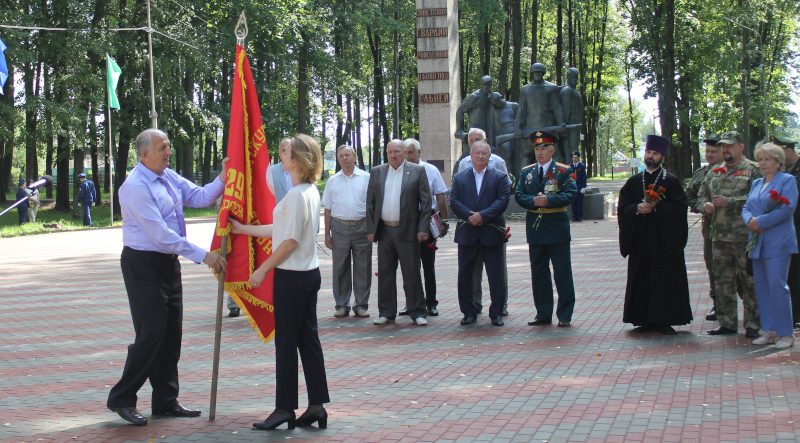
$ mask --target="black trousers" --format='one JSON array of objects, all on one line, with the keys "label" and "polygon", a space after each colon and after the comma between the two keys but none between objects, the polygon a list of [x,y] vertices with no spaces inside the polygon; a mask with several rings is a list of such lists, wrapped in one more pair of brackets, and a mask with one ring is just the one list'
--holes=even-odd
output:
[{"label": "black trousers", "polygon": [[505,298],[504,287],[505,280],[503,266],[503,244],[493,245],[484,245],[478,243],[471,245],[458,245],[458,295],[460,310],[466,316],[477,316],[477,310],[473,298],[473,274],[479,254],[482,255],[489,283],[491,303],[489,310],[490,317],[494,318],[501,315]]},{"label": "black trousers", "polygon": [[297,354],[299,349],[307,388],[309,405],[319,405],[330,402],[327,385],[323,354],[319,338],[316,312],[317,298],[321,283],[321,277],[319,269],[307,271],[295,271],[274,269],[273,300],[275,312],[276,386],[276,409],[293,410],[298,409],[298,363]]},{"label": "black trousers", "polygon": [[107,403],[108,407],[136,407],[137,393],[149,377],[152,388],[152,413],[168,412],[176,405],[179,391],[178,374],[182,332],[182,289],[180,265],[176,255],[145,251],[140,251],[125,247],[121,255],[121,268],[128,296],[135,333],[135,342],[128,347],[127,358],[121,379],[110,391]]},{"label": "black trousers", "polygon": [[420,256],[424,278],[424,285],[426,304],[427,308],[436,308],[438,304],[436,297],[437,286],[436,286],[435,263],[435,250],[429,248],[429,245],[433,244],[435,239],[431,238],[419,243],[420,251]]},{"label": "black trousers", "polygon": [[800,254],[792,254],[791,257],[787,283],[789,287],[790,291],[793,321],[795,323],[800,322]]}]

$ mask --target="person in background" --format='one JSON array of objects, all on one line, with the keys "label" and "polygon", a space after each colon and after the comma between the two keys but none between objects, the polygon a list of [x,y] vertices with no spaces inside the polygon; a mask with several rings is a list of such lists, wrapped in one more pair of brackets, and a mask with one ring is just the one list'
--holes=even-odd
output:
[{"label": "person in background", "polygon": [[341,169],[326,182],[322,200],[325,222],[325,245],[333,251],[333,293],[335,304],[334,318],[349,316],[351,294],[354,297],[353,311],[357,317],[369,318],[368,305],[371,287],[372,265],[372,243],[367,240],[366,215],[366,197],[370,174],[356,166],[356,153],[350,145],[341,145],[337,150],[337,158]]},{"label": "person in background", "polygon": [[[792,310],[790,293],[787,283],[791,255],[798,252],[793,216],[797,204],[798,192],[795,177],[780,171],[785,162],[785,154],[782,148],[770,143],[756,146],[755,156],[763,177],[755,180],[742,210],[742,218],[749,230],[749,242],[756,235],[759,236],[749,252],[752,263],[755,286],[763,334],[751,343],[758,345],[776,343],[776,349],[786,349],[794,345]],[[773,199],[775,192],[783,201]]]},{"label": "person in background", "polygon": [[16,193],[16,202],[22,199],[26,199],[18,205],[17,204],[19,226],[21,226],[29,221],[28,216],[28,209],[30,205],[30,198],[25,186],[25,179],[20,179],[18,183],[18,189]]},{"label": "person in background", "polygon": [[77,199],[78,203],[82,205],[83,209],[83,225],[86,226],[93,227],[91,216],[91,207],[99,201],[93,181],[87,179],[86,173],[80,173],[78,177],[80,181],[80,191]]},{"label": "person in background", "polygon": [[28,209],[28,216],[29,222],[35,223],[37,214],[40,206],[40,195],[38,189],[31,189],[30,186],[34,185],[34,180],[30,179],[28,181],[28,187],[27,191],[29,195],[29,199],[30,205]]}]

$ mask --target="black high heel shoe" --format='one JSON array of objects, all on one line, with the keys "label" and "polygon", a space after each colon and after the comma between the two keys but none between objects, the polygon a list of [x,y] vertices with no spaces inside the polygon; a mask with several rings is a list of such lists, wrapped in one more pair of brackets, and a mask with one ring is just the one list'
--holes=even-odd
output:
[{"label": "black high heel shoe", "polygon": [[326,410],[323,408],[310,413],[307,409],[296,421],[296,425],[300,427],[309,426],[317,421],[319,429],[327,429],[327,419],[328,415]]},{"label": "black high heel shoe", "polygon": [[253,427],[258,430],[273,430],[284,423],[288,423],[288,429],[294,429],[296,425],[296,419],[295,412],[291,410],[286,410],[276,409],[262,422],[254,423]]}]

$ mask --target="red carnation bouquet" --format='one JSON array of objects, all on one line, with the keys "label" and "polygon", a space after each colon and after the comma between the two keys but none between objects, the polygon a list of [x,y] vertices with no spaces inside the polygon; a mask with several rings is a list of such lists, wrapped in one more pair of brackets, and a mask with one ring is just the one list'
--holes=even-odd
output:
[{"label": "red carnation bouquet", "polygon": [[[770,198],[765,209],[764,214],[768,214],[779,207],[783,204],[790,205],[791,203],[787,197],[781,196],[779,192],[774,190],[769,190]],[[761,232],[758,231],[753,233],[752,237],[751,237],[746,246],[746,253],[750,253],[754,249],[756,245]]]},{"label": "red carnation bouquet", "polygon": [[659,186],[656,188],[654,184],[649,184],[647,190],[645,190],[643,202],[650,203],[654,206],[664,198],[666,190],[663,186]]},{"label": "red carnation bouquet", "polygon": [[[711,227],[711,237],[712,239],[716,237],[716,224],[717,210],[712,214]],[[720,185],[721,187],[721,182],[723,178],[720,178],[717,182],[714,192],[712,194],[712,200],[714,195],[719,195]],[[727,172],[724,167],[720,167],[712,170],[713,173],[716,173],[724,176]]]}]

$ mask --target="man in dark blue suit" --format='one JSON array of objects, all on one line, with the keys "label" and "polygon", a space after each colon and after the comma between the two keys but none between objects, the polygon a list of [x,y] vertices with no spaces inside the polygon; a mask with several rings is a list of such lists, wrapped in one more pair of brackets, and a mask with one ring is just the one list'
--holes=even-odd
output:
[{"label": "man in dark blue suit", "polygon": [[510,195],[510,188],[506,174],[487,165],[492,151],[486,142],[476,142],[471,149],[472,167],[456,174],[453,178],[450,196],[451,200],[451,208],[457,218],[466,221],[459,223],[456,229],[454,240],[458,245],[458,296],[461,311],[464,315],[461,325],[468,325],[476,322],[477,312],[472,299],[473,289],[473,273],[478,254],[482,255],[489,283],[491,302],[489,313],[493,326],[503,326],[502,314],[506,281],[504,276],[503,261],[503,245],[506,241],[504,212],[508,206]]},{"label": "man in dark blue suit", "polygon": [[93,182],[87,179],[86,173],[80,173],[78,177],[80,181],[80,189],[78,198],[78,202],[83,206],[83,225],[93,227],[91,216],[91,206],[98,201],[97,193]]},{"label": "man in dark blue suit", "polygon": [[571,154],[572,161],[571,168],[576,177],[575,182],[578,192],[575,199],[571,207],[572,211],[573,221],[577,222],[582,221],[583,215],[583,200],[587,181],[586,166],[580,160],[580,155],[579,151],[573,151]]}]

